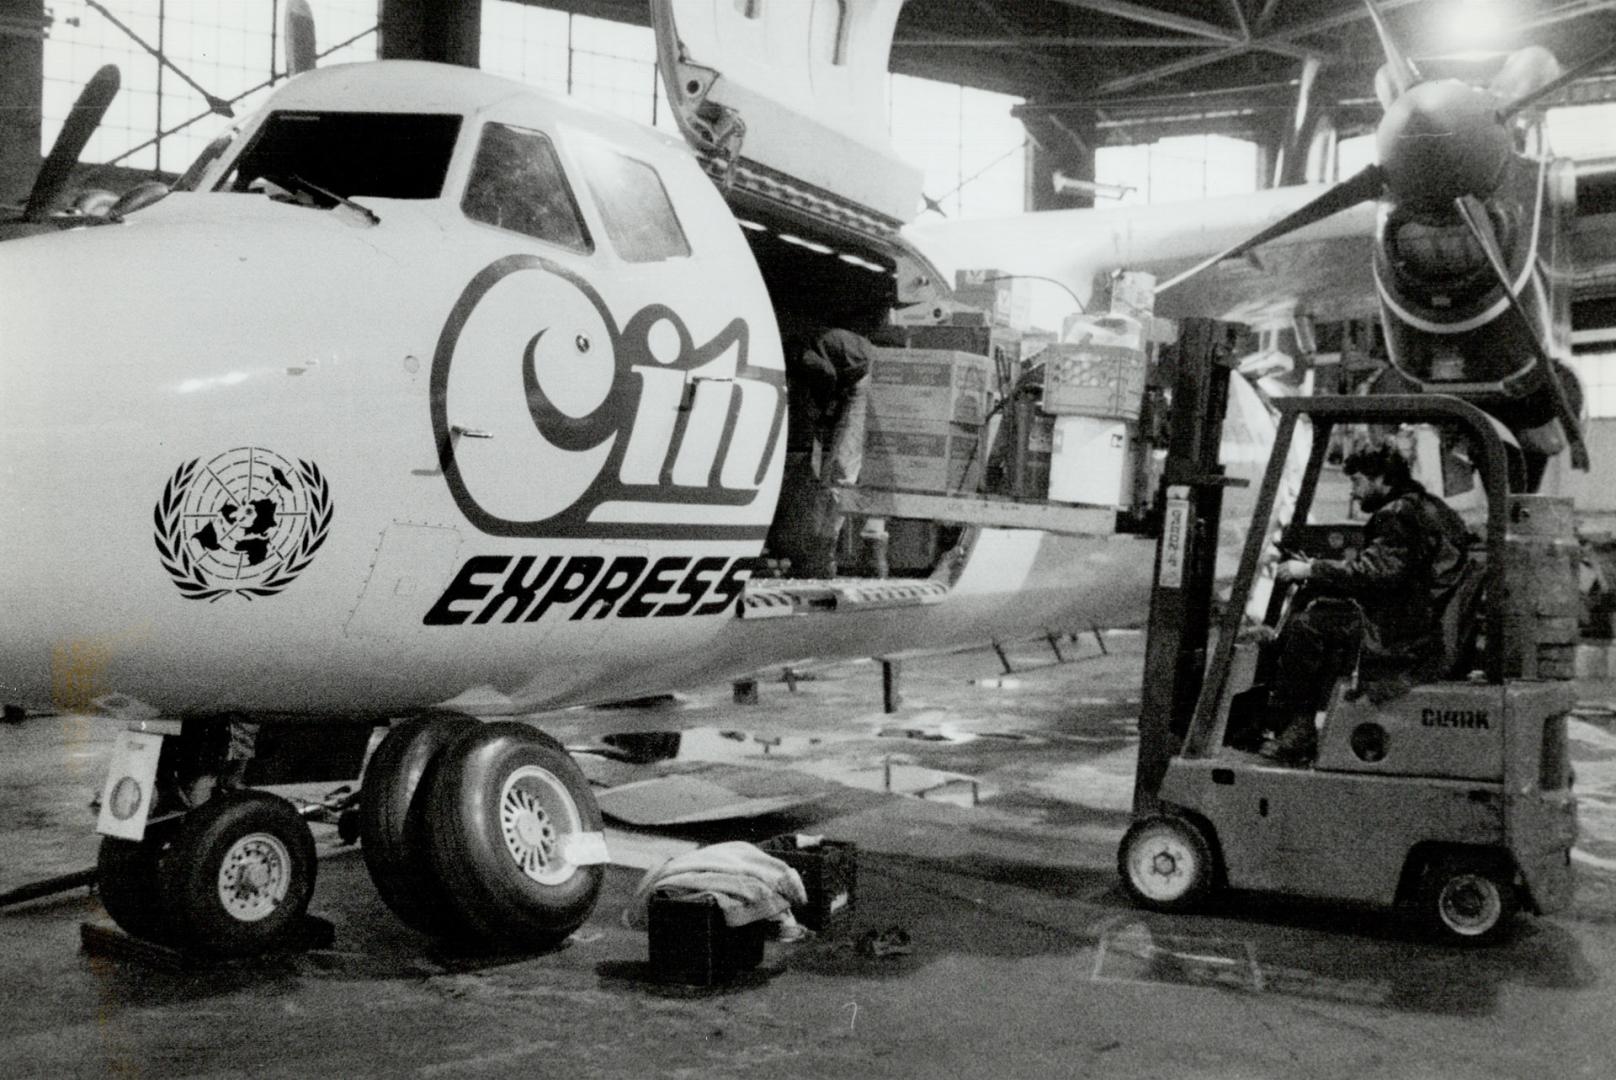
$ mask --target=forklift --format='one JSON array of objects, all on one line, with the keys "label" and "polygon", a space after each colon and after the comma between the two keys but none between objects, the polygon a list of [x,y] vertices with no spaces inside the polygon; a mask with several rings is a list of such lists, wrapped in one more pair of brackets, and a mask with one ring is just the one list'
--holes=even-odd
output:
[{"label": "forklift", "polygon": [[[1494,940],[1519,909],[1546,915],[1566,908],[1574,891],[1570,852],[1578,829],[1566,730],[1575,692],[1558,665],[1538,662],[1545,582],[1575,571],[1558,541],[1544,542],[1542,522],[1570,519],[1566,500],[1519,493],[1522,470],[1494,419],[1453,396],[1408,395],[1375,397],[1321,396],[1277,400],[1280,421],[1234,582],[1212,635],[1215,548],[1224,479],[1214,455],[1169,477],[1148,643],[1135,819],[1118,848],[1118,868],[1126,889],[1138,905],[1167,913],[1193,909],[1222,887],[1410,910],[1439,940],[1470,945]],[[1246,613],[1253,591],[1280,550],[1333,559],[1361,547],[1363,523],[1309,524],[1333,429],[1364,425],[1432,425],[1467,436],[1486,502],[1485,535],[1470,556],[1471,588],[1456,589],[1444,615],[1446,676],[1377,705],[1358,693],[1351,677],[1338,678],[1318,716],[1317,755],[1309,765],[1283,764],[1256,751],[1249,733],[1262,730],[1284,616],[1306,600],[1308,585],[1273,585],[1260,626]],[[1216,382],[1200,399],[1215,414],[1200,424],[1221,425]],[[1287,522],[1275,514],[1294,494]],[[1199,627],[1185,614],[1206,613]]]}]

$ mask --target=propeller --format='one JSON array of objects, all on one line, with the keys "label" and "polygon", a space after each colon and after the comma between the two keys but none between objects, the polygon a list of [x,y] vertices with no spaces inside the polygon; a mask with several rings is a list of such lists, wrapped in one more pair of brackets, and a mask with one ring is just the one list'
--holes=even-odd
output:
[{"label": "propeller", "polygon": [[115,65],[105,65],[99,69],[86,85],[71,109],[55,142],[41,167],[21,216],[22,221],[32,223],[44,222],[69,181],[73,169],[86,144],[98,126],[119,88],[121,75]]},{"label": "propeller", "polygon": [[1402,95],[1422,80],[1413,63],[1402,51],[1390,31],[1383,14],[1374,0],[1364,0],[1387,59],[1387,73],[1397,94]]},{"label": "propeller", "polygon": [[283,22],[288,75],[294,76],[314,69],[317,64],[317,52],[314,17],[307,0],[288,0]]},{"label": "propeller", "polygon": [[1544,346],[1534,324],[1512,286],[1506,261],[1491,220],[1482,201],[1472,196],[1462,196],[1455,200],[1455,208],[1480,246],[1515,315],[1524,325],[1538,360],[1538,370],[1549,388],[1556,417],[1567,436],[1573,467],[1584,472],[1590,469],[1589,454],[1581,432],[1581,425],[1566,388],[1559,376],[1556,364]]},{"label": "propeller", "polygon": [[1332,187],[1316,198],[1258,233],[1159,284],[1155,290],[1158,295],[1179,285],[1224,260],[1242,255],[1274,239],[1329,217],[1358,203],[1379,196],[1384,186],[1384,173],[1380,166],[1370,165],[1352,177]]},{"label": "propeller", "polygon": [[1616,41],[1562,74],[1500,106],[1494,93],[1453,79],[1422,81],[1417,68],[1397,45],[1375,0],[1364,0],[1389,59],[1384,70],[1397,91],[1388,104],[1376,133],[1380,164],[1366,168],[1255,235],[1161,283],[1157,293],[1179,286],[1212,266],[1362,202],[1389,194],[1397,203],[1416,210],[1440,212],[1462,198],[1487,199],[1503,179],[1513,148],[1507,120],[1616,53]]},{"label": "propeller", "polygon": [[1535,373],[1568,440],[1572,466],[1586,471],[1590,461],[1572,398],[1540,332],[1511,281],[1506,257],[1486,205],[1507,177],[1514,154],[1513,118],[1616,54],[1614,41],[1563,73],[1548,51],[1531,45],[1511,57],[1488,90],[1454,79],[1423,80],[1415,64],[1398,47],[1375,0],[1364,0],[1388,59],[1377,78],[1377,92],[1386,108],[1376,133],[1379,162],[1334,186],[1265,229],[1160,284],[1158,293],[1177,287],[1212,266],[1362,202],[1383,197],[1416,216],[1456,216],[1477,243],[1506,298],[1511,317],[1520,320],[1537,361]]}]

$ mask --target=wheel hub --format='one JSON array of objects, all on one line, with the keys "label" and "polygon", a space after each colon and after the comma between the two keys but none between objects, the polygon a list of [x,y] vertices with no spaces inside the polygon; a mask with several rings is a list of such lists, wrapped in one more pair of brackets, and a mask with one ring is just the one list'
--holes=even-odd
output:
[{"label": "wheel hub", "polygon": [[220,867],[217,885],[221,905],[230,916],[242,922],[255,922],[270,916],[285,899],[290,889],[291,856],[281,839],[266,833],[253,833],[242,837],[230,847]]},{"label": "wheel hub", "polygon": [[1171,853],[1163,851],[1156,854],[1152,862],[1152,872],[1160,876],[1171,877],[1177,870],[1177,861]]},{"label": "wheel hub", "polygon": [[1443,920],[1455,930],[1466,935],[1483,933],[1490,929],[1502,916],[1503,905],[1495,885],[1486,879],[1475,875],[1465,875],[1454,879],[1443,888],[1439,900]]},{"label": "wheel hub", "polygon": [[507,851],[524,875],[541,884],[554,885],[563,883],[576,872],[576,866],[566,858],[563,839],[582,830],[581,818],[575,803],[560,780],[547,770],[534,766],[525,766],[512,773],[503,786],[500,798],[501,830]]}]

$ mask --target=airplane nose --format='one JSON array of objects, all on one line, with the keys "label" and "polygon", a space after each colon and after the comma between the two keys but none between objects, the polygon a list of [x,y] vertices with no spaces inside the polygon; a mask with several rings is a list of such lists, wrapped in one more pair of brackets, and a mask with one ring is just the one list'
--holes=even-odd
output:
[{"label": "airplane nose", "polygon": [[1447,208],[1460,196],[1488,197],[1501,179],[1510,156],[1510,133],[1496,117],[1497,100],[1492,94],[1452,79],[1422,83],[1412,87],[1390,105],[1377,131],[1377,145],[1388,188],[1397,202],[1417,209]]}]

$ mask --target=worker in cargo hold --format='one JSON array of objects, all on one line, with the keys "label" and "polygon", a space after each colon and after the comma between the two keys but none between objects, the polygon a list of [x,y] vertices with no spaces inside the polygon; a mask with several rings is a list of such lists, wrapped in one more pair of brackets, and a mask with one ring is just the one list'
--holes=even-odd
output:
[{"label": "worker in cargo hold", "polygon": [[790,560],[792,576],[823,579],[836,576],[835,547],[843,518],[834,501],[832,486],[856,483],[862,463],[873,351],[869,340],[849,330],[818,327],[787,337],[785,354],[788,398],[787,453],[779,505],[768,539],[770,555]]},{"label": "worker in cargo hold", "polygon": [[1469,571],[1471,536],[1456,512],[1412,478],[1408,462],[1393,444],[1384,443],[1349,455],[1343,465],[1357,503],[1370,514],[1360,551],[1344,560],[1285,558],[1275,570],[1279,583],[1310,582],[1315,598],[1289,619],[1278,640],[1279,656],[1270,707],[1279,721],[1271,755],[1294,764],[1310,763],[1316,751],[1315,714],[1326,705],[1336,678],[1351,673],[1356,655],[1359,692],[1380,704],[1419,684],[1447,677],[1455,662],[1459,634],[1454,623],[1480,575]]}]

